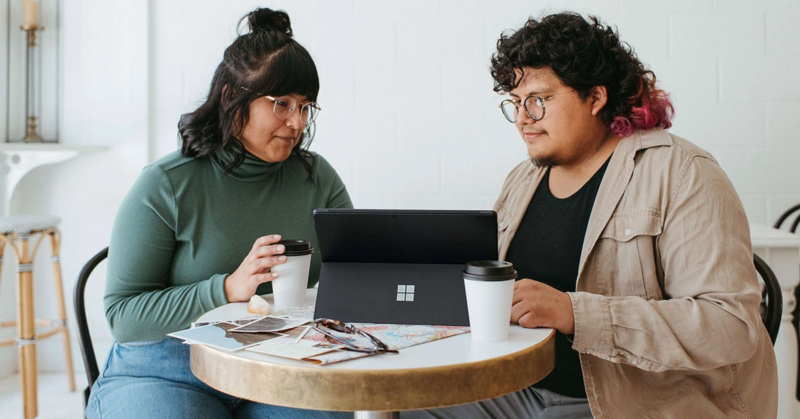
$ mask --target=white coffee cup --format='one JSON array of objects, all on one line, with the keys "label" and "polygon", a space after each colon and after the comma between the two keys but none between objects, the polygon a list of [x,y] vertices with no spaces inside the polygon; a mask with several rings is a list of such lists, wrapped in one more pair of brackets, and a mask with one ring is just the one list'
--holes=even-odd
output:
[{"label": "white coffee cup", "polygon": [[509,331],[514,285],[517,274],[510,262],[500,261],[474,261],[468,263],[462,273],[465,285],[472,340],[476,342],[497,342],[507,340]]},{"label": "white coffee cup", "polygon": [[277,265],[271,268],[271,272],[279,273],[279,277],[272,281],[272,285],[275,308],[279,309],[304,305],[306,302],[306,294],[309,275],[311,258],[313,251],[311,244],[304,240],[282,240],[277,244],[281,244],[285,246],[285,250],[283,254],[288,258],[284,264]]}]

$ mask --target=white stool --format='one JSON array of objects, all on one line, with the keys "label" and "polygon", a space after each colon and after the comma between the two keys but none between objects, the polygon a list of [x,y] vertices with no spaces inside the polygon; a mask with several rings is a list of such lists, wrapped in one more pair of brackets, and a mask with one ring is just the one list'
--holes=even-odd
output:
[{"label": "white stool", "polygon": [[[0,322],[0,328],[17,327],[17,338],[0,341],[0,347],[17,344],[18,349],[24,413],[24,418],[35,418],[37,414],[37,386],[36,341],[62,333],[70,391],[75,391],[74,377],[69,334],[66,321],[66,313],[59,257],[60,243],[60,233],[57,227],[60,221],[56,216],[6,216],[0,218],[0,270],[2,266],[2,258],[6,243],[11,246],[17,258],[17,311],[16,320]],[[34,319],[33,279],[33,261],[39,246],[47,234],[50,236],[56,297],[59,311],[59,319],[53,320]],[[39,235],[31,253],[29,249],[29,237]],[[35,325],[51,327],[47,331],[37,335]]]}]

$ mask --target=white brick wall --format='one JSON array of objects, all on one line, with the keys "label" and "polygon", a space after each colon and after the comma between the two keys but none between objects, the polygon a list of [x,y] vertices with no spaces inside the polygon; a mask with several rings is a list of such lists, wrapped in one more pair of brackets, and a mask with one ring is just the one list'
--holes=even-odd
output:
[{"label": "white brick wall", "polygon": [[[358,207],[447,208],[490,208],[507,172],[525,157],[525,149],[512,126],[501,119],[488,70],[489,59],[500,31],[521,26],[527,16],[566,9],[595,14],[618,29],[673,98],[677,111],[672,131],[716,154],[739,191],[752,221],[769,224],[783,208],[800,199],[800,165],[794,163],[800,147],[796,137],[800,127],[800,83],[794,79],[800,66],[800,32],[791,29],[800,16],[799,1],[762,2],[695,0],[660,2],[631,0],[550,2],[536,1],[490,2],[441,0],[382,2],[360,1],[272,2],[265,5],[289,11],[297,39],[309,49],[319,66],[322,85],[319,100],[324,109],[313,148],[326,156],[342,175]],[[151,103],[158,104],[154,128],[157,156],[174,148],[176,119],[204,94],[224,46],[233,39],[233,23],[256,4],[252,2],[206,2],[197,7],[196,2],[158,2],[153,5],[152,77],[159,82]],[[191,16],[191,21],[179,18],[177,8]]]}]

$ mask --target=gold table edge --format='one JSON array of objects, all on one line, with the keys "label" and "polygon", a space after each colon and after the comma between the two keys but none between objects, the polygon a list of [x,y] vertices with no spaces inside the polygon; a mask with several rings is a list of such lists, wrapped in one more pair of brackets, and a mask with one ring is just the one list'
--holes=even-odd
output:
[{"label": "gold table edge", "polygon": [[[330,369],[323,366],[303,366],[276,364],[239,357],[204,345],[191,345],[191,369],[196,377],[211,387],[236,397],[262,403],[306,409],[342,411],[394,411],[436,408],[489,399],[518,391],[539,381],[548,375],[554,367],[555,329],[547,338],[532,346],[510,354],[485,360],[452,365],[404,369],[363,370],[357,369]],[[485,374],[505,375],[504,380],[489,380]]]}]

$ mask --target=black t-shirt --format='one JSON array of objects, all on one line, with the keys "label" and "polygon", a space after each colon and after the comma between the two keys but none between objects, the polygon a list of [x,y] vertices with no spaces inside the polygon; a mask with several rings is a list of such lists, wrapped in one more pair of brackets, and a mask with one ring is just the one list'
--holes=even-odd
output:
[{"label": "black t-shirt", "polygon": [[[546,173],[533,196],[522,221],[510,245],[506,258],[517,270],[519,279],[528,278],[544,283],[563,292],[575,292],[581,251],[591,211],[602,179],[610,158],[604,164],[582,188],[569,197],[562,199],[554,197],[549,188],[550,168]],[[578,352],[571,348],[572,344],[563,333],[556,332],[555,358],[556,362],[553,370],[546,378],[533,386],[539,388],[545,388],[562,395],[585,398],[586,394]]]}]

